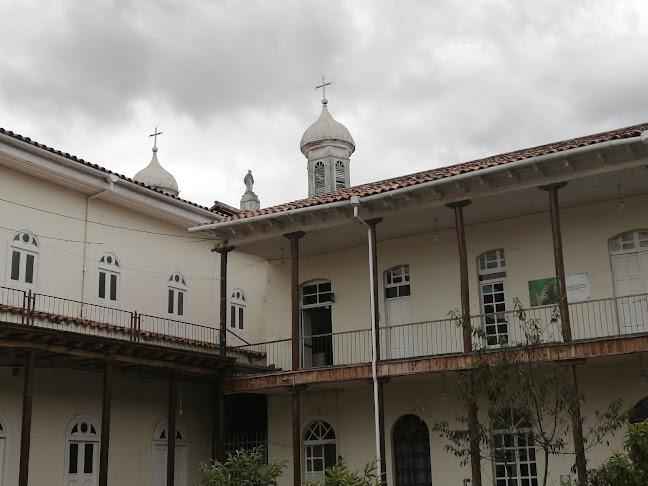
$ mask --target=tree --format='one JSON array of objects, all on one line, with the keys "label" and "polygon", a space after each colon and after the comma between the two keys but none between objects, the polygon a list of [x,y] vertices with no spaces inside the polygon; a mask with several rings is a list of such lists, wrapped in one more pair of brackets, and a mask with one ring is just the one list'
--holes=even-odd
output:
[{"label": "tree", "polygon": [[366,463],[364,467],[357,471],[352,471],[344,462],[340,462],[330,467],[325,469],[325,476],[324,480],[316,482],[307,481],[305,486],[383,486],[387,483],[381,479],[376,461]]},{"label": "tree", "polygon": [[610,458],[599,468],[590,472],[589,486],[645,486],[648,482],[648,420],[637,424],[627,424],[627,430],[623,444],[624,452],[614,452]]},{"label": "tree", "polygon": [[228,459],[224,462],[213,461],[209,463],[204,462],[199,464],[199,469],[203,476],[200,486],[276,486],[277,480],[282,474],[287,462],[272,460],[265,464],[262,448],[254,448],[248,451],[244,450],[238,450],[233,453],[228,453]]},{"label": "tree", "polygon": [[[581,395],[575,396],[565,366],[542,360],[544,330],[540,319],[529,319],[519,300],[515,298],[515,316],[520,323],[523,335],[522,343],[513,345],[505,341],[498,343],[497,348],[482,347],[473,353],[471,365],[457,385],[458,400],[465,404],[474,399],[481,408],[477,424],[472,426],[479,439],[479,451],[471,450],[469,442],[469,417],[458,414],[455,418],[460,427],[452,426],[446,421],[436,423],[432,428],[448,441],[445,450],[460,458],[465,465],[473,454],[495,461],[496,474],[508,478],[523,467],[536,467],[535,455],[539,452],[545,465],[538,475],[543,486],[547,484],[550,458],[558,454],[575,453],[567,449],[571,420],[570,411],[581,404],[585,398]],[[604,412],[595,412],[596,419],[585,435],[586,450],[601,442],[605,435],[619,428],[623,422],[622,401],[617,399],[612,401]],[[472,329],[475,341],[486,342],[483,329]],[[555,308],[550,322],[555,323],[560,319]],[[452,316],[461,322],[461,317],[453,311]],[[472,377],[472,387],[468,377]]]}]

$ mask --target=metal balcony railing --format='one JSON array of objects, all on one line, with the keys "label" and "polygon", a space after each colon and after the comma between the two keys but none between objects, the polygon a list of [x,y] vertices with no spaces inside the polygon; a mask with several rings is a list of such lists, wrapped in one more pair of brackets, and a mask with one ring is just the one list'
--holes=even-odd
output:
[{"label": "metal balcony railing", "polygon": [[[648,332],[648,293],[628,296],[584,301],[569,304],[572,337],[574,341]],[[414,358],[463,352],[462,328],[457,320],[448,318],[379,328],[380,360]],[[495,348],[503,343],[514,345],[524,343],[527,338],[524,325],[536,325],[541,342],[550,344],[562,341],[560,318],[556,306],[540,306],[516,311],[472,316],[470,324],[473,329],[481,329],[482,338],[473,337],[474,347],[485,346]],[[370,329],[299,337],[300,359],[300,369],[335,366],[365,364],[371,361],[372,352],[371,333]],[[263,365],[289,371],[292,367],[292,342],[290,338],[237,347],[237,349],[252,351],[264,357]]]}]

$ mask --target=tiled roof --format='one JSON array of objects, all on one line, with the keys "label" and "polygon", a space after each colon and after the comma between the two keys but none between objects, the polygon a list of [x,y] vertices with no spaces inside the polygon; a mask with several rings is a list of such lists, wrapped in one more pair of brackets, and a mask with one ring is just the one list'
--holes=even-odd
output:
[{"label": "tiled roof", "polygon": [[71,154],[59,151],[40,143],[33,141],[29,138],[5,129],[0,128],[0,133],[22,142],[26,143],[84,165],[101,171],[106,173],[115,175],[121,179],[148,189],[176,200],[204,210],[209,211],[228,217],[239,214],[240,210],[223,203],[217,202],[209,208],[162,191],[147,185],[131,179],[121,174],[116,173],[99,165],[88,162]]},{"label": "tiled roof", "polygon": [[644,131],[648,129],[648,123],[642,124],[601,133],[520,150],[463,163],[429,170],[347,188],[325,194],[254,211],[242,212],[208,224],[219,223],[320,205],[349,199],[353,196],[363,197],[375,194],[387,192],[406,187],[463,174],[543,155],[565,151],[571,149],[600,143],[617,139],[623,139],[638,136]]}]

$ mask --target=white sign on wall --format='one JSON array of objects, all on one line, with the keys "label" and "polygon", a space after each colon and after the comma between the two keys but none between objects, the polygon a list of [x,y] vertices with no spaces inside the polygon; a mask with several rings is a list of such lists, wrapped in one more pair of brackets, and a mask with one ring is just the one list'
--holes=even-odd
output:
[{"label": "white sign on wall", "polygon": [[567,297],[568,302],[578,302],[588,300],[590,299],[590,286],[588,273],[582,273],[566,276]]}]

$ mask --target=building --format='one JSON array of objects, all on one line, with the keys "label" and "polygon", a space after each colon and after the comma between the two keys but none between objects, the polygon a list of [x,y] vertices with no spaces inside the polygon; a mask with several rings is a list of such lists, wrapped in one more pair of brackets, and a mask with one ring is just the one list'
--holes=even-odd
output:
[{"label": "building", "polygon": [[[453,420],[458,405],[454,398],[454,384],[469,366],[472,346],[496,348],[500,342],[519,343],[522,331],[512,307],[515,297],[542,325],[546,360],[566,364],[576,375],[578,390],[588,398],[579,413],[593,421],[593,412],[619,396],[629,407],[647,396],[641,358],[646,349],[648,274],[648,123],[354,187],[343,184],[336,163],[347,170],[354,143],[348,130],[330,118],[325,99],[321,118],[305,132],[300,145],[309,165],[309,199],[231,216],[189,230],[210,231],[241,251],[268,260],[263,319],[257,326],[265,330],[265,342],[243,348],[258,352],[259,362],[275,370],[227,379],[226,393],[255,393],[267,396],[269,455],[293,460],[290,470],[282,479],[282,486],[322,477],[323,469],[342,457],[354,468],[381,454],[389,485],[465,484],[471,477],[471,468],[443,450],[446,442],[430,431],[435,422]],[[508,463],[481,461],[482,484],[536,485],[542,460],[513,433]],[[570,480],[574,456],[552,458],[549,484]],[[467,336],[447,314],[454,310],[486,334],[482,342]],[[586,452],[591,468],[610,454],[609,447],[602,445]],[[372,361],[372,329],[377,335],[375,373]],[[560,319],[552,323],[552,302],[559,303]],[[281,250],[290,246],[291,258],[284,258]],[[619,433],[611,443],[621,444]]]},{"label": "building", "polygon": [[[332,118],[325,98],[320,118],[304,132],[300,146],[308,167],[308,199],[260,209],[249,175],[240,210],[218,202],[210,209],[178,198],[175,180],[158,162],[156,144],[151,164],[132,180],[4,130],[0,131],[1,217],[5,235],[4,284],[0,298],[0,484],[79,484],[93,484],[186,485],[198,482],[194,462],[222,456],[224,448],[253,443],[256,432],[272,457],[291,460],[281,485],[320,478],[324,468],[342,457],[354,468],[380,454],[389,485],[461,484],[472,472],[444,451],[445,442],[430,432],[433,423],[455,417],[454,384],[469,365],[472,346],[519,342],[521,328],[512,310],[515,297],[544,325],[547,359],[575,368],[579,390],[589,398],[581,410],[584,418],[616,396],[633,405],[646,397],[641,357],[648,345],[648,146],[645,142],[648,123],[359,186],[350,186],[350,161],[356,145],[348,129]],[[481,463],[483,484],[536,484],[541,458],[531,459],[533,446],[514,441],[514,464]],[[455,310],[486,334],[483,342],[470,341],[447,312]],[[551,481],[570,473],[573,457],[552,461]],[[593,464],[609,454],[603,445],[587,453]],[[551,302],[562,302],[560,322],[551,322]]]}]

